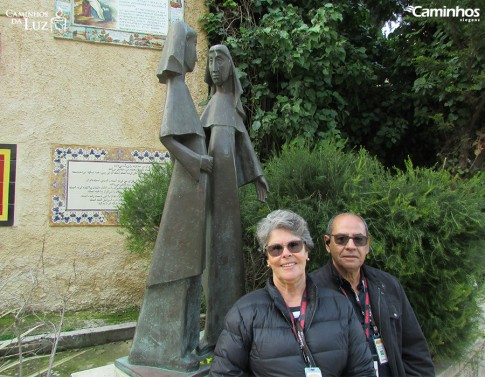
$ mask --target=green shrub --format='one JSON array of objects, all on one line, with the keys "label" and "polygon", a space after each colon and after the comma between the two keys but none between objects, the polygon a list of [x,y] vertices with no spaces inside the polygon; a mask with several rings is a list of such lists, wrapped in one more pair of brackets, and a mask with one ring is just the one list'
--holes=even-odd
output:
[{"label": "green shrub", "polygon": [[[241,188],[240,195],[246,269],[246,289],[250,291],[263,285],[269,272],[254,236],[256,223],[270,211],[281,208],[293,210],[306,218],[316,246],[310,254],[309,271],[327,262],[327,253],[322,241],[328,220],[335,214],[348,211],[360,214],[367,220],[372,238],[372,246],[367,263],[397,276],[405,288],[435,357],[457,357],[476,336],[480,317],[480,301],[483,297],[483,277],[485,234],[485,176],[480,173],[468,180],[456,178],[444,170],[416,168],[408,160],[405,170],[387,170],[364,150],[344,152],[343,147],[326,141],[313,150],[297,142],[290,146],[284,146],[281,155],[271,158],[265,165],[265,174],[271,189],[266,204],[258,202],[253,184]],[[162,194],[151,200],[152,192],[166,190],[167,184],[159,184],[152,175],[148,175],[125,195],[125,203],[121,208],[122,226],[127,232],[132,245],[152,248],[163,205]]]},{"label": "green shrub", "polygon": [[163,164],[153,164],[152,169],[147,173],[141,175],[139,181],[130,188],[123,192],[121,204],[118,209],[120,216],[121,233],[126,233],[126,241],[128,250],[132,252],[144,255],[151,255],[158,232],[160,222],[173,168],[173,164],[168,162]]}]

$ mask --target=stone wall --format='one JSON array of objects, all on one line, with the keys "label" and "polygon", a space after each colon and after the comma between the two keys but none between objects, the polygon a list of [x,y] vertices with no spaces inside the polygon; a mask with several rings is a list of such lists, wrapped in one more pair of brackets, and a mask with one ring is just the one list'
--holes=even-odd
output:
[{"label": "stone wall", "polygon": [[[68,309],[75,310],[106,307],[115,309],[138,305],[141,301],[149,261],[129,254],[117,226],[83,226],[53,227],[49,225],[51,157],[50,150],[52,145],[83,145],[162,148],[158,137],[166,87],[158,83],[156,72],[161,51],[157,50],[55,39],[49,30],[27,30],[21,25],[13,25],[9,12],[48,12],[50,18],[54,16],[54,0],[3,0],[0,5],[0,144],[17,144],[17,161],[14,226],[0,227],[0,311],[30,302],[39,310],[54,310],[68,296]],[[197,20],[205,11],[203,0],[196,0],[185,3],[185,21],[198,31],[198,64],[195,71],[187,76],[187,81],[196,104],[206,98],[207,88],[203,80],[208,43]]]}]

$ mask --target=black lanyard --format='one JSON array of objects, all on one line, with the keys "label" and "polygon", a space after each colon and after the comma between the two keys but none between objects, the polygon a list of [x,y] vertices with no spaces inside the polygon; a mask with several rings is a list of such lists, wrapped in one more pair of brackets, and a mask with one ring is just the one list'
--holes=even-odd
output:
[{"label": "black lanyard", "polygon": [[300,317],[296,321],[290,309],[291,327],[292,331],[300,347],[305,364],[309,367],[317,367],[311,353],[306,342],[303,331],[305,322],[305,315],[307,303],[307,293],[305,288],[301,303]]}]

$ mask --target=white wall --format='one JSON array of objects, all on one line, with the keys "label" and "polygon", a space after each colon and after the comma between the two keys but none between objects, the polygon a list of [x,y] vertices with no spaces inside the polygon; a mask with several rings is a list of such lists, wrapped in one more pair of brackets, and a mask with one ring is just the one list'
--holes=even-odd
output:
[{"label": "white wall", "polygon": [[[68,291],[70,295],[68,308],[72,310],[104,307],[121,308],[140,304],[149,261],[130,254],[125,249],[123,236],[117,232],[120,227],[55,227],[49,226],[51,146],[56,144],[162,148],[158,136],[166,87],[158,83],[156,72],[161,51],[155,50],[54,39],[50,31],[27,30],[21,25],[12,25],[11,12],[48,12],[50,17],[54,16],[54,0],[3,0],[0,4],[0,144],[17,144],[17,161],[14,227],[0,227],[0,310],[14,307],[32,292],[32,301],[40,310],[53,310]],[[186,78],[196,103],[202,101],[207,92],[203,79],[207,49],[207,43],[197,21],[204,11],[203,0],[186,2],[185,21],[198,31],[199,62],[195,71]],[[33,285],[34,275],[39,283]]]}]

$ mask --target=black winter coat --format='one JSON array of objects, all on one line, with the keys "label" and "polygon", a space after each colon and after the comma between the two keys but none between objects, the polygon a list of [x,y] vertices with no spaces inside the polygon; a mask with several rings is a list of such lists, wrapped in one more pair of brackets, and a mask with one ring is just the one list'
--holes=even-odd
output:
[{"label": "black winter coat", "polygon": [[[305,365],[298,343],[291,329],[291,321],[290,312],[271,278],[267,282],[265,288],[254,291],[240,298],[226,315],[224,328],[218,340],[215,350],[215,356],[211,364],[209,376],[215,377],[226,376],[303,377]],[[370,352],[360,324],[351,305],[345,297],[329,289],[318,289],[307,277],[307,307],[305,315],[304,335],[309,348],[317,365],[322,370],[322,376],[375,376]]]},{"label": "black winter coat", "polygon": [[[427,343],[416,317],[403,288],[396,277],[378,269],[363,265],[362,270],[367,280],[373,317],[381,335],[386,351],[393,377],[420,376],[424,377],[435,376],[435,371]],[[309,274],[318,287],[333,289],[341,293],[340,288],[343,282],[341,275],[334,269],[332,259],[326,265]]]}]

